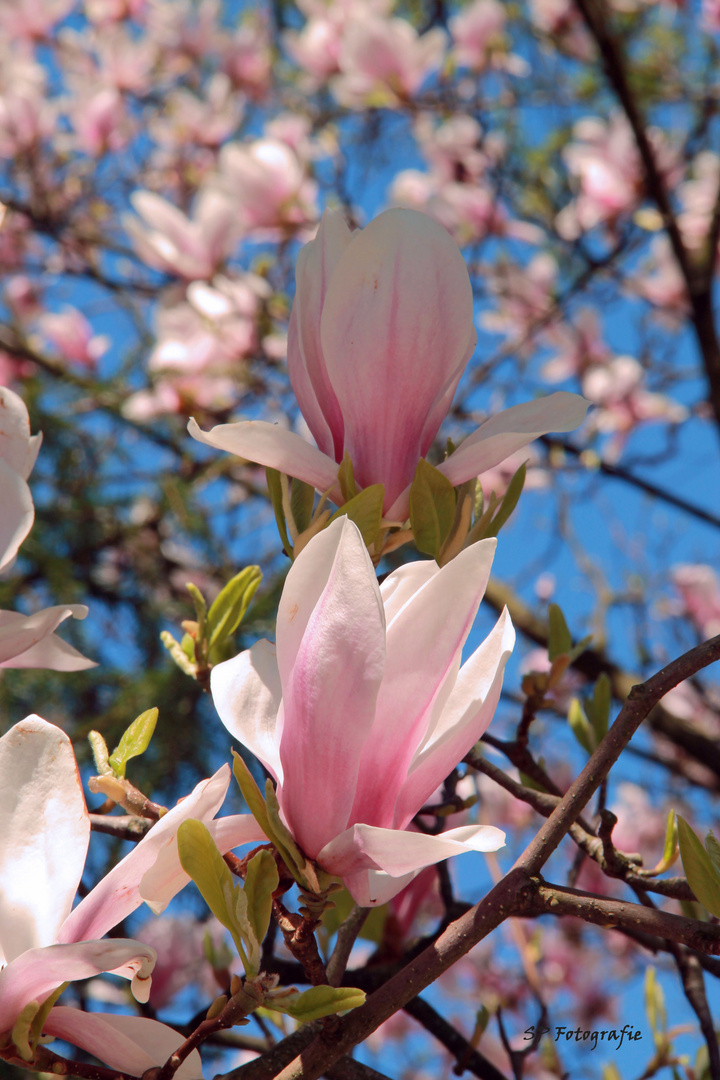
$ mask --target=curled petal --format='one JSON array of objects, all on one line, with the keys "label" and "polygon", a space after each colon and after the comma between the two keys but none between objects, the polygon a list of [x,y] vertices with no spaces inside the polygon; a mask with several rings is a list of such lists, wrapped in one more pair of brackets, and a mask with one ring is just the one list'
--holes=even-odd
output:
[{"label": "curled petal", "polygon": [[0,739],[0,850],[0,951],[8,963],[27,950],[49,945],[56,940],[59,928],[70,910],[82,873],[89,841],[90,826],[72,745],[63,731],[33,714],[17,724]]},{"label": "curled petal", "polygon": [[31,436],[29,418],[27,409],[21,398],[7,387],[0,387],[0,458],[26,481],[35,463],[41,442],[41,435]]},{"label": "curled petal", "polygon": [[0,972],[0,1032],[9,1031],[25,1006],[32,1001],[42,1001],[64,982],[86,979],[107,972],[123,976],[132,980],[132,990],[137,1000],[144,1002],[148,1000],[151,982],[151,975],[156,959],[156,950],[140,942],[129,939],[109,939],[101,941],[85,941],[72,944],[58,944],[26,951]]},{"label": "curled petal", "polygon": [[[113,1069],[141,1078],[149,1068],[162,1066],[184,1041],[182,1035],[166,1025],[152,1019],[118,1014],[87,1013],[75,1008],[57,1006],[50,1011],[43,1030],[44,1034],[56,1037],[85,1050]],[[199,1052],[194,1050],[173,1075],[180,1080],[202,1080],[202,1066]]]},{"label": "curled petal", "polygon": [[95,662],[86,658],[70,645],[54,634],[55,629],[70,616],[80,619],[87,617],[88,609],[85,605],[54,606],[30,616],[8,611],[0,611],[0,667],[17,668],[39,668],[61,671],[75,671],[97,666]]},{"label": "curled petal", "polygon": [[340,490],[337,477],[338,466],[336,462],[296,434],[264,421],[248,421],[231,424],[217,425],[208,432],[202,431],[192,417],[188,424],[188,430],[193,438],[215,448],[223,450],[257,464],[272,468],[305,481],[321,491],[328,491],[335,501],[341,500]]},{"label": "curled petal", "polygon": [[[389,896],[384,888],[384,900],[389,899],[403,888],[417,871],[454,855],[472,851],[488,852],[497,850],[505,844],[505,834],[493,826],[463,826],[435,836],[401,830],[383,829],[357,823],[322,848],[317,860],[324,869],[341,877],[352,893],[351,884],[359,891],[357,875],[369,870],[380,870],[396,880],[398,887]],[[378,903],[377,898],[370,897],[370,903]]]}]

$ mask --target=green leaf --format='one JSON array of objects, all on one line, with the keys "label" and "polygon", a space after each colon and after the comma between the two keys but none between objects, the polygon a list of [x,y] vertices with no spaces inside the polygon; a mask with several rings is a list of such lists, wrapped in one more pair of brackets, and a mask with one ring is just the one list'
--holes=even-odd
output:
[{"label": "green leaf", "polygon": [[700,840],[686,821],[678,814],[678,837],[681,857],[688,883],[696,897],[712,915],[720,918],[720,876]]},{"label": "green leaf", "polygon": [[139,715],[127,729],[109,759],[109,763],[116,775],[124,778],[127,761],[145,752],[149,745],[158,719],[158,708],[152,708]]},{"label": "green leaf", "polygon": [[211,606],[207,618],[207,634],[210,648],[220,645],[237,630],[262,579],[262,572],[257,565],[247,567],[231,579],[223,588]]},{"label": "green leaf", "polygon": [[596,744],[600,743],[608,731],[611,700],[611,684],[607,674],[602,672],[596,681],[592,699],[585,704],[595,737]]},{"label": "green leaf", "polygon": [[186,586],[193,600],[198,626],[198,638],[201,639],[204,635],[205,624],[207,616],[207,608],[205,600],[202,594],[196,585],[189,581]]},{"label": "green leaf", "polygon": [[560,656],[570,653],[572,646],[572,638],[563,613],[560,607],[556,604],[550,604],[548,609],[549,621],[549,631],[548,654],[551,663]]},{"label": "green leaf", "polygon": [[274,512],[279,534],[285,551],[288,556],[292,557],[293,548],[288,535],[283,502],[281,475],[279,471],[267,467],[266,473],[267,486]]},{"label": "green leaf", "polygon": [[357,495],[357,486],[355,482],[354,477],[352,462],[346,450],[338,470],[338,478],[340,485],[343,498],[348,501]]},{"label": "green leaf", "polygon": [[499,509],[485,533],[486,537],[496,537],[513,512],[518,502],[523,489],[526,477],[526,463],[523,463],[513,476],[507,488]]},{"label": "green leaf", "polygon": [[248,902],[248,917],[256,938],[261,944],[266,936],[272,912],[272,894],[279,886],[279,877],[275,861],[269,850],[261,850],[248,863],[244,889]]},{"label": "green leaf", "polygon": [[364,1004],[366,996],[364,991],[350,987],[336,988],[321,984],[301,993],[294,991],[276,991],[267,995],[267,999],[272,1008],[285,1013],[304,1023],[323,1017],[350,1010]]},{"label": "green leaf", "polygon": [[456,494],[452,484],[442,473],[423,459],[419,460],[409,496],[410,520],[418,551],[437,557],[450,531],[455,516]]},{"label": "green leaf", "polygon": [[39,1005],[35,1000],[26,1004],[15,1020],[11,1034],[11,1041],[17,1050],[20,1057],[26,1061],[32,1061],[34,1054],[34,1048],[31,1044],[32,1026],[39,1009]]},{"label": "green leaf", "polygon": [[269,840],[272,841],[272,832],[267,812],[265,801],[260,790],[243,758],[233,749],[233,774],[239,786],[249,810]]},{"label": "green leaf", "polygon": [[579,656],[583,653],[592,641],[594,635],[590,634],[581,639],[567,654],[568,659],[568,663],[572,663]]},{"label": "green leaf", "polygon": [[291,834],[281,819],[279,804],[275,790],[271,780],[266,780],[265,796],[266,810],[271,831],[271,838],[291,872],[296,873],[302,878],[301,871],[306,867],[306,860],[297,846]]},{"label": "green leaf", "polygon": [[291,484],[290,504],[292,516],[299,534],[303,532],[310,526],[315,498],[315,487],[293,477]]},{"label": "green leaf", "polygon": [[380,530],[384,497],[384,484],[375,484],[363,489],[356,495],[343,504],[330,518],[330,522],[334,521],[341,516],[345,515],[356,524],[360,531],[366,545],[371,544],[376,538]]},{"label": "green leaf", "polygon": [[243,890],[235,883],[231,874],[207,828],[202,822],[191,819],[181,823],[177,833],[177,843],[179,856],[182,867],[195,883],[212,913],[231,934],[248,976],[258,973],[259,945],[247,915],[248,902]]},{"label": "green leaf", "polygon": [[[182,647],[169,631],[161,631],[159,636],[162,643],[178,667],[186,674],[193,678],[196,678],[196,666],[192,658],[188,657]],[[184,636],[189,639],[189,634]]]},{"label": "green leaf", "polygon": [[595,747],[594,736],[593,730],[582,706],[581,702],[577,698],[573,698],[570,704],[568,712],[568,723],[575,737],[578,742],[588,754],[592,754]]},{"label": "green leaf", "polygon": [[716,873],[720,878],[720,844],[715,837],[711,829],[705,837],[705,848]]}]

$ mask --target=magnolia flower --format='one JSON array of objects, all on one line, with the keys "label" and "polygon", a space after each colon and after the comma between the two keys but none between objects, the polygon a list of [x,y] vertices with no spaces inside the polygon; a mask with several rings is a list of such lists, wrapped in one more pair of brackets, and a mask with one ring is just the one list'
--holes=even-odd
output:
[{"label": "magnolia flower", "polygon": [[[192,419],[189,432],[200,441],[299,478],[340,500],[336,470],[346,451],[350,456],[358,485],[385,484],[385,516],[395,521],[407,518],[409,489],[419,460],[429,450],[476,344],[472,291],[465,263],[454,241],[436,221],[412,210],[390,209],[363,230],[351,233],[340,215],[326,210],[316,239],[300,251],[296,275],[297,287],[289,327],[288,366],[292,386],[317,447],[291,432],[258,420],[217,426],[205,434]],[[586,404],[577,394],[558,393],[537,401],[513,407],[484,423],[439,468],[455,486],[483,472],[543,433],[575,429],[585,416]]]},{"label": "magnolia flower", "polygon": [[[108,972],[131,978],[133,992],[140,1001],[148,1001],[155,950],[132,939],[97,940],[141,904],[144,898],[160,911],[188,880],[180,865],[175,838],[180,823],[190,817],[207,820],[222,850],[263,836],[249,814],[210,822],[223,800],[231,777],[227,765],[161,820],[136,847],[72,912],[72,902],[83,871],[90,833],[90,825],[71,742],[61,730],[37,716],[29,716],[0,739],[0,966],[0,1033],[11,1031],[18,1017],[30,1002],[41,1003],[63,983]],[[140,1076],[149,1066],[162,1064],[183,1040],[181,1036],[163,1025],[133,1017],[83,1013],[75,1009],[56,1007],[51,1010],[42,1030],[93,1052],[113,1068]],[[199,1056],[183,1065],[185,1080],[201,1076]]]},{"label": "magnolia flower", "polygon": [[265,640],[212,670],[211,689],[217,710],[227,729],[256,755],[274,778],[283,819],[304,852],[327,872],[341,877],[358,904],[382,904],[396,894],[424,867],[468,850],[492,851],[504,845],[504,833],[490,826],[465,826],[434,836],[406,830],[415,814],[486,729],[499,699],[504,668],[514,643],[514,630],[505,610],[487,638],[461,668],[461,654],[487,584],[496,543],[493,539],[472,545],[440,570],[435,562],[413,562],[391,573],[380,589],[358,528],[344,516],[309,542],[289,571],[278,610],[276,648]]},{"label": "magnolia flower", "polygon": [[142,224],[135,218],[125,217],[125,226],[139,257],[150,267],[191,280],[211,277],[234,248],[237,234],[234,207],[225,196],[215,190],[203,189],[196,198],[192,217],[188,217],[172,204],[153,192],[137,191],[130,197],[133,207],[143,220]]},{"label": "magnolia flower", "polygon": [[8,388],[0,387],[0,503],[4,509],[0,517],[0,570],[4,569],[15,557],[19,548],[31,529],[34,519],[34,506],[27,480],[35,463],[41,442],[41,435],[31,436],[28,412],[21,398]]}]

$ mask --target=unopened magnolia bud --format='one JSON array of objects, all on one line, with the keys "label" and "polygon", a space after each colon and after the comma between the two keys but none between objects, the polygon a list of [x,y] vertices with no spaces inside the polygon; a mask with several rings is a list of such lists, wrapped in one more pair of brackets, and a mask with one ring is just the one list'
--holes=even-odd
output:
[{"label": "unopened magnolia bud", "polygon": [[232,976],[230,990],[232,996],[236,995],[239,992],[243,985],[242,978],[236,974]]}]

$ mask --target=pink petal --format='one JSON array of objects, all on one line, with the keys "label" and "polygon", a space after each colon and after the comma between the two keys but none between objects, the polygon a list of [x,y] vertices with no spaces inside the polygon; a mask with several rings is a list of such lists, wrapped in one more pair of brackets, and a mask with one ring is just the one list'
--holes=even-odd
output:
[{"label": "pink petal", "polygon": [[6,567],[16,556],[19,548],[32,527],[34,519],[34,506],[29,487],[23,478],[10,466],[0,458],[0,504],[3,508],[0,517],[0,570]]},{"label": "pink petal", "polygon": [[491,633],[462,667],[452,692],[429,726],[423,745],[417,750],[396,803],[394,825],[398,828],[404,828],[421,807],[483,734],[493,717],[502,688],[504,669],[515,642],[515,632],[505,608]]},{"label": "pink petal", "polygon": [[563,432],[574,430],[583,422],[589,403],[579,395],[561,391],[535,401],[527,402],[510,408],[489,419],[470,435],[450,457],[437,468],[456,486],[494,466],[541,435],[551,432]]},{"label": "pink petal", "polygon": [[0,972],[0,1032],[10,1030],[24,1007],[32,1001],[42,1001],[64,982],[86,979],[105,972],[117,974],[132,979],[132,988],[137,1000],[148,1001],[150,986],[150,976],[156,960],[156,951],[150,947],[132,939],[107,939],[102,941],[87,941],[71,944],[56,944],[43,948],[31,949],[19,956]]},{"label": "pink petal", "polygon": [[414,562],[405,564],[389,574],[380,587],[385,611],[386,622],[389,627],[405,604],[412,600],[423,586],[440,572],[440,568],[434,559],[424,559]]},{"label": "pink petal", "polygon": [[85,670],[98,666],[96,662],[85,657],[76,649],[55,634],[50,634],[18,656],[0,664],[0,667],[19,669],[41,669],[66,672]]},{"label": "pink petal", "polygon": [[319,447],[328,455],[340,461],[343,455],[343,417],[327,371],[320,336],[320,326],[323,304],[331,276],[343,252],[351,241],[352,235],[340,213],[325,210],[315,239],[303,247],[298,255],[296,273],[296,292],[292,309],[288,337],[288,371],[293,389],[302,413]]},{"label": "pink petal", "polygon": [[[57,1006],[51,1010],[43,1030],[45,1034],[54,1036],[85,1050],[113,1069],[141,1078],[149,1068],[160,1066],[184,1043],[184,1037],[173,1029],[152,1019],[118,1014],[87,1013],[75,1008]],[[199,1052],[195,1049],[174,1074],[179,1080],[202,1080],[202,1066]]]},{"label": "pink petal", "polygon": [[[441,420],[435,406],[454,392],[475,339],[472,292],[465,262],[448,232],[431,218],[412,210],[390,209],[354,235],[335,268],[328,287],[321,322],[321,340],[326,366],[345,423],[345,448],[352,458],[356,480],[362,486],[384,482],[388,507],[412,479],[418,459],[426,452]],[[432,415],[435,431],[427,422]]]},{"label": "pink petal", "polygon": [[8,963],[27,950],[51,944],[56,940],[58,930],[70,910],[83,869],[89,841],[90,826],[72,745],[66,735],[58,728],[33,715],[15,725],[0,740],[0,951]]},{"label": "pink petal", "polygon": [[386,672],[378,698],[375,723],[364,749],[352,820],[386,827],[394,822],[395,802],[413,755],[425,736],[434,703],[439,695],[447,696],[452,687],[451,674],[459,668],[462,649],[475,617],[487,583],[496,545],[495,540],[484,540],[469,547],[429,579],[395,616],[387,629]]},{"label": "pink petal", "polygon": [[201,442],[263,466],[273,468],[307,482],[321,491],[331,490],[331,497],[337,501],[341,498],[337,476],[338,464],[299,436],[278,426],[262,421],[249,421],[216,426],[207,433],[201,430],[193,418],[187,426],[192,437]]},{"label": "pink petal", "polygon": [[368,870],[381,870],[397,880],[398,887],[388,895],[384,889],[385,899],[389,899],[408,883],[408,877],[423,868],[455,855],[471,851],[489,852],[497,850],[505,844],[505,834],[493,826],[465,826],[434,836],[412,831],[377,828],[362,824],[356,824],[326,845],[318,855],[318,863],[330,873],[340,876],[348,888],[360,889],[356,876]]},{"label": "pink petal", "polygon": [[[296,561],[287,579],[278,614],[278,654],[283,685],[284,724],[280,748],[284,778],[279,797],[286,821],[301,847],[311,858],[333,836],[345,827],[353,800],[363,745],[373,724],[377,694],[383,674],[385,652],[384,613],[374,570],[358,528],[344,516],[308,544]],[[322,558],[332,548],[326,537],[339,540],[331,563]],[[317,599],[317,585],[324,575],[327,583]],[[298,631],[304,626],[303,639],[296,644]]]},{"label": "pink petal", "polygon": [[176,836],[180,824],[190,818],[209,822],[222,806],[230,781],[230,769],[226,763],[213,776],[197,785],[191,794],[161,818],[127,856],[110,871],[70,914],[60,929],[59,941],[72,942],[102,937],[110,929],[141,905],[144,898],[140,892],[141,880],[168,848],[171,853],[171,863],[178,862]]},{"label": "pink petal", "polygon": [[277,782],[283,780],[279,752],[280,732],[277,728],[282,692],[274,645],[263,639],[234,658],[214,666],[211,675],[211,690],[214,703],[221,720],[231,734],[260,760]]},{"label": "pink petal", "polygon": [[[156,861],[144,875],[139,884],[139,894],[155,914],[161,914],[175,895],[190,882],[190,878],[183,869],[179,859],[175,836],[173,841],[161,849]],[[238,846],[249,843],[265,843],[268,839],[251,814],[226,817],[206,822],[208,829],[222,854]]]}]

